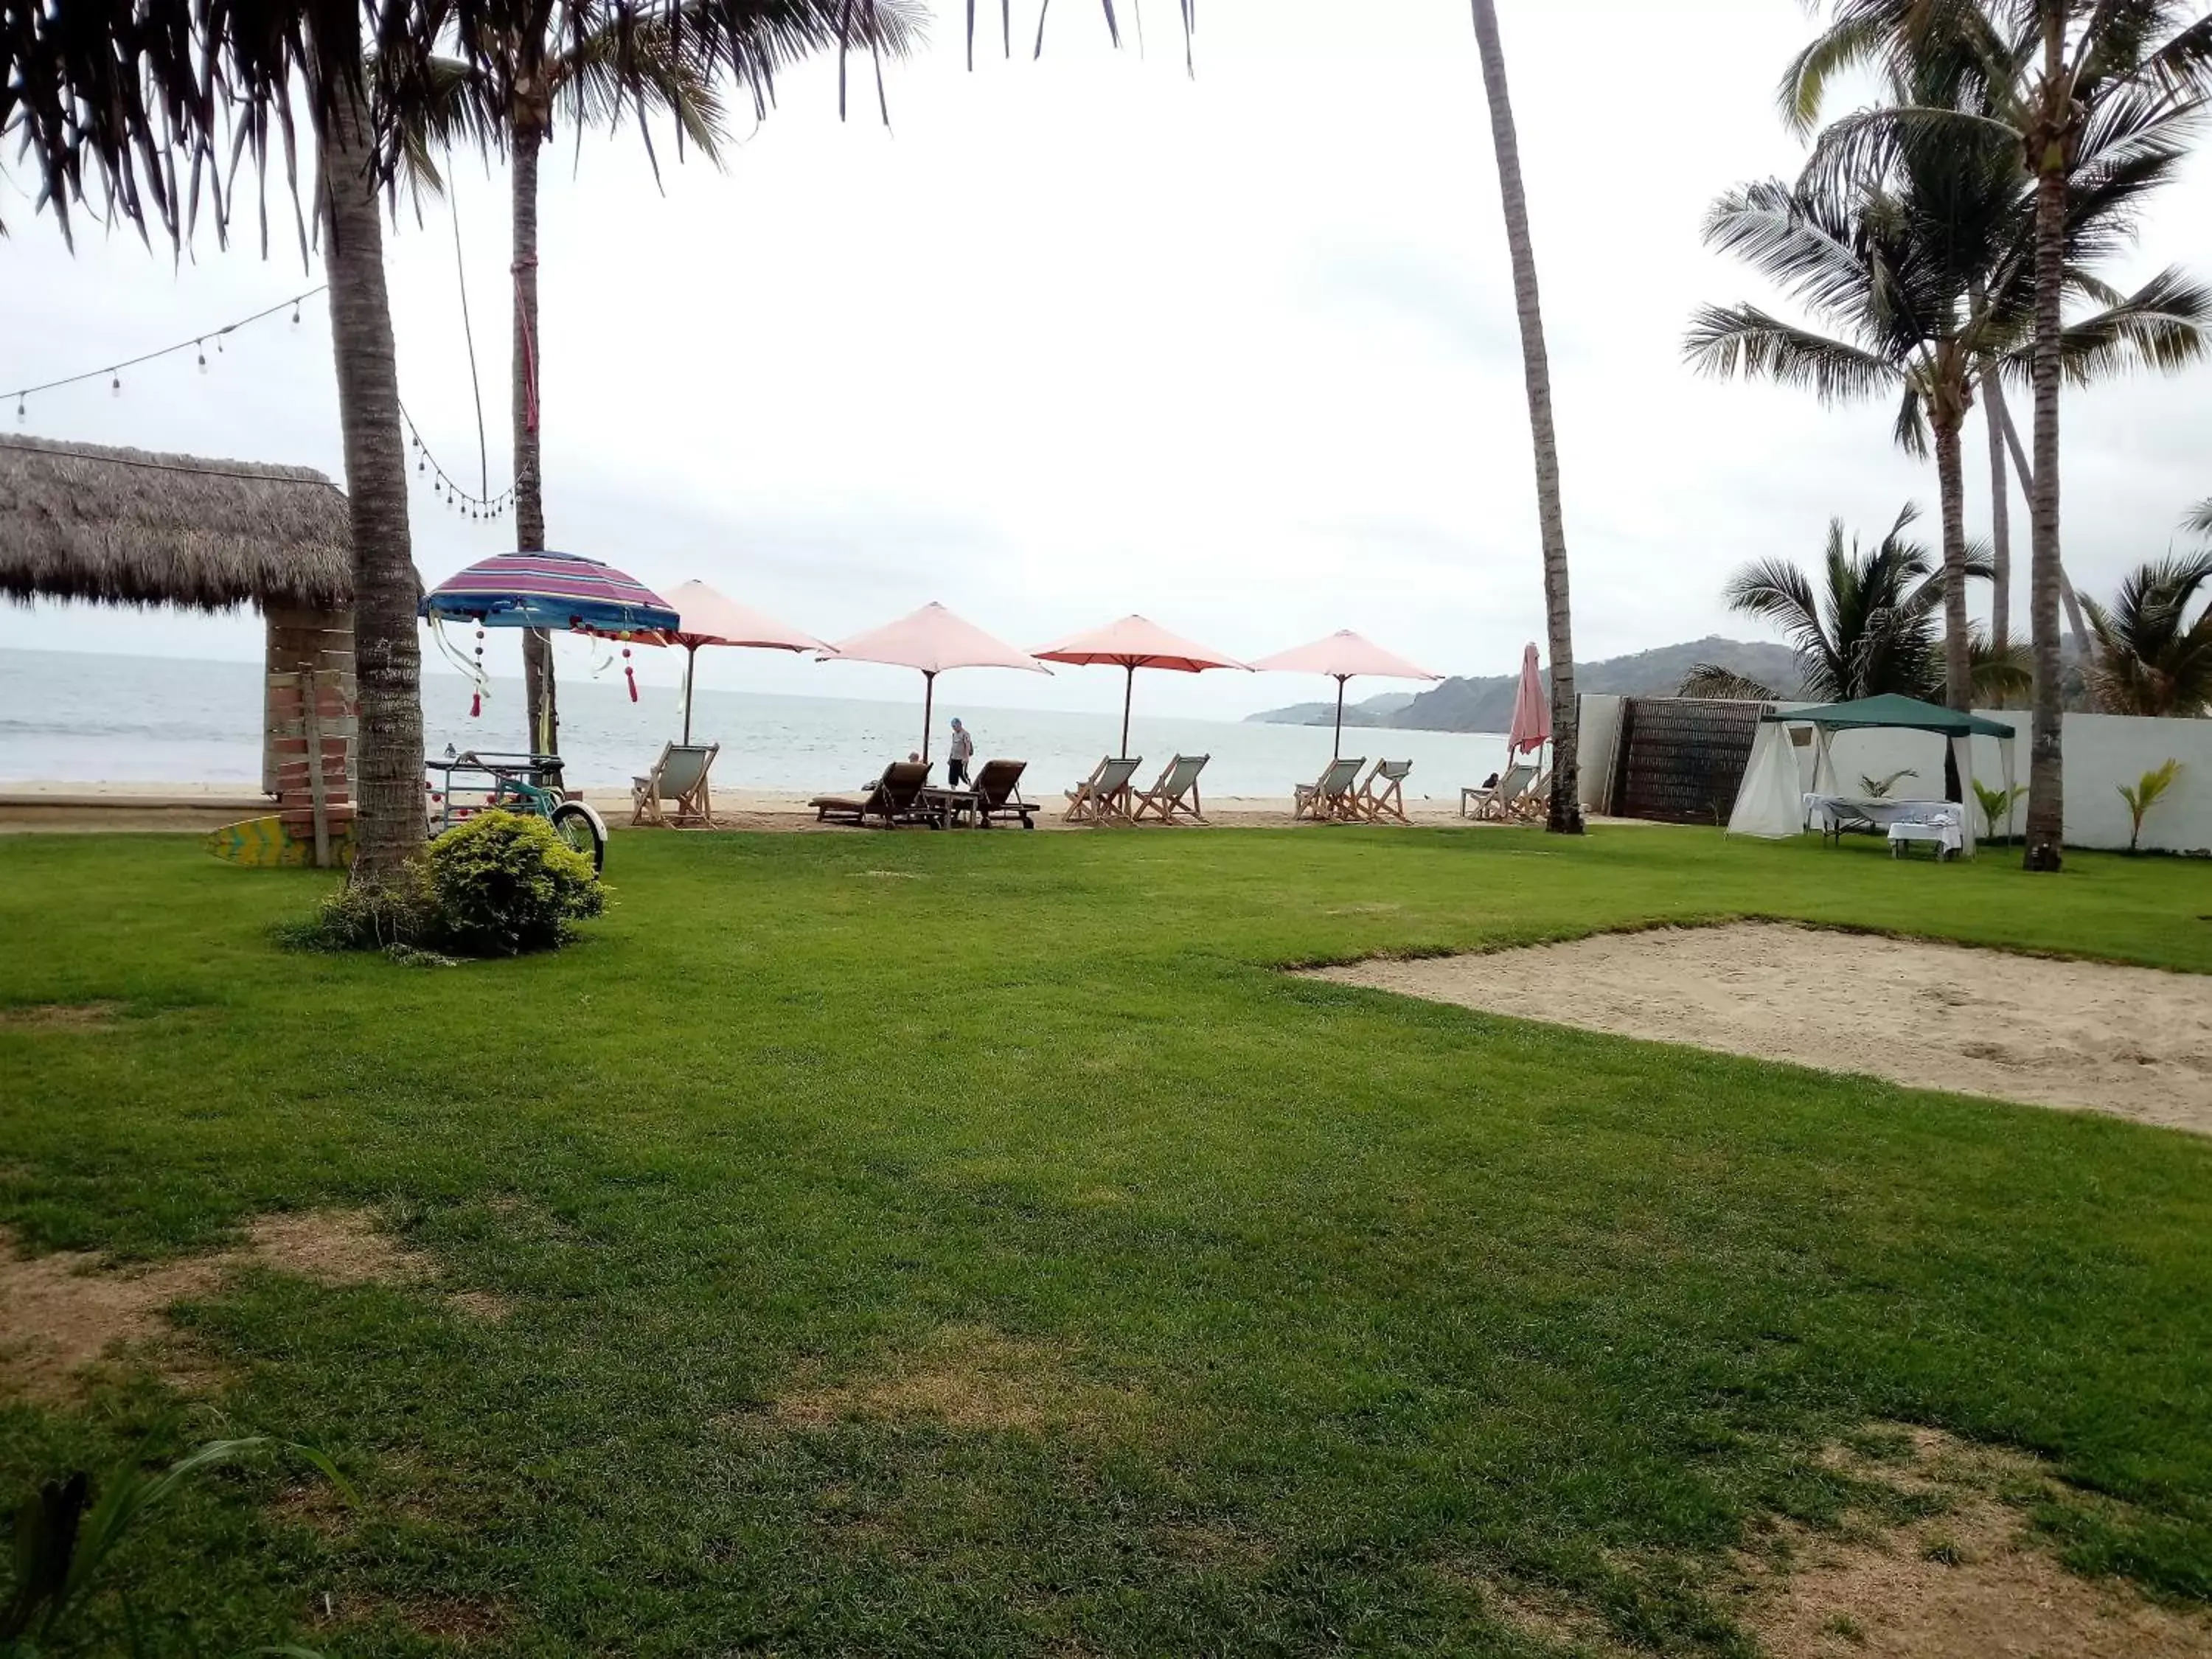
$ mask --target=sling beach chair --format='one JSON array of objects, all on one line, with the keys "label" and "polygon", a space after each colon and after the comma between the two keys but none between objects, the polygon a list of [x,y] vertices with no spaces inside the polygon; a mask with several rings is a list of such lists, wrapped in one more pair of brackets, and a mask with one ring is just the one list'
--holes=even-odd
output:
[{"label": "sling beach chair", "polygon": [[1411,823],[1405,808],[1401,786],[1413,767],[1411,759],[1401,761],[1378,760],[1358,790],[1355,801],[1362,816],[1369,822],[1378,823],[1386,820],[1407,825]]},{"label": "sling beach chair", "polygon": [[666,744],[647,775],[633,778],[633,828],[647,825],[678,828],[713,827],[708,775],[720,744],[702,746],[671,743]]},{"label": "sling beach chair", "polygon": [[1516,811],[1538,769],[1533,763],[1511,763],[1493,787],[1466,787],[1462,790],[1461,815],[1486,821],[1505,821]]},{"label": "sling beach chair", "polygon": [[1361,769],[1366,764],[1365,757],[1334,759],[1314,784],[1295,786],[1293,820],[1357,822],[1362,816],[1356,796],[1356,787]]},{"label": "sling beach chair", "polygon": [[1064,792],[1069,804],[1063,817],[1070,823],[1133,823],[1129,801],[1131,782],[1142,763],[1141,757],[1103,758],[1091,776],[1074,789]]},{"label": "sling beach chair", "polygon": [[1164,824],[1182,820],[1206,825],[1198,778],[1210,760],[1210,755],[1191,757],[1177,754],[1150,789],[1137,793],[1133,819],[1140,823],[1151,817]]},{"label": "sling beach chair", "polygon": [[927,782],[930,767],[926,762],[899,762],[887,767],[878,781],[860,795],[816,797],[808,803],[817,811],[817,822],[839,821],[865,826],[873,818],[887,827],[902,823],[935,821],[921,806],[919,797]]},{"label": "sling beach chair", "polygon": [[969,786],[977,799],[976,822],[987,829],[996,820],[1018,819],[1024,830],[1035,830],[1034,815],[1038,808],[1021,797],[1018,784],[1027,765],[1025,761],[994,759],[985,763]]}]

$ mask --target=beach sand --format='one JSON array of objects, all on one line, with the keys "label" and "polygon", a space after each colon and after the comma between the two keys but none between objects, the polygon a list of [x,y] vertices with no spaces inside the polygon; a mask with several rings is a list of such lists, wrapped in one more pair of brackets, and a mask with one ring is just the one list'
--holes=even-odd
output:
[{"label": "beach sand", "polygon": [[[0,785],[0,832],[204,831],[275,811],[273,803],[246,785],[91,783],[46,781]],[[717,790],[714,796],[717,830],[776,832],[850,830],[848,826],[818,823],[802,792]],[[1205,801],[1206,816],[1213,828],[1286,828],[1295,823],[1290,798],[1232,797]],[[1411,797],[1407,814],[1419,825],[1468,825],[1456,812],[1457,799]],[[629,826],[630,799],[621,790],[587,789],[584,795],[615,830]],[[1039,829],[1062,829],[1060,798],[1056,791],[1045,799],[1036,817]]]}]

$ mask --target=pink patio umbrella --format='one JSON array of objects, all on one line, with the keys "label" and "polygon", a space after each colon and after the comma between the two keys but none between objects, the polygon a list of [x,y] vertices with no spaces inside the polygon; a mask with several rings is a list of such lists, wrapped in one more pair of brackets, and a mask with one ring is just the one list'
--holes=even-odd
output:
[{"label": "pink patio umbrella", "polygon": [[1538,752],[1550,738],[1552,731],[1548,699],[1541,678],[1538,647],[1534,642],[1526,645],[1509,735],[1509,756]]},{"label": "pink patio umbrella", "polygon": [[705,583],[691,580],[669,591],[665,599],[678,613],[678,626],[653,636],[660,643],[684,647],[688,654],[684,684],[684,744],[690,744],[693,691],[697,652],[703,645],[781,650],[796,653],[830,651],[826,642],[728,598]]},{"label": "pink patio umbrella", "polygon": [[1328,676],[1337,680],[1336,732],[1333,757],[1340,755],[1340,738],[1346,684],[1349,678],[1364,675],[1436,682],[1443,678],[1388,651],[1350,630],[1340,630],[1323,639],[1260,659],[1252,665],[1265,671],[1314,672]]},{"label": "pink patio umbrella", "polygon": [[1134,673],[1140,667],[1197,673],[1220,667],[1250,672],[1247,664],[1170,633],[1134,613],[1118,621],[1068,638],[1033,653],[1041,659],[1084,665],[1107,665],[1123,666],[1126,674],[1124,709],[1120,753],[1125,757],[1129,750],[1128,732]]},{"label": "pink patio umbrella", "polygon": [[955,668],[995,667],[1050,673],[1029,654],[991,635],[934,602],[902,619],[836,643],[823,661],[845,660],[883,663],[916,669],[925,676],[926,689],[924,734],[921,752],[925,761],[928,757],[935,676]]}]

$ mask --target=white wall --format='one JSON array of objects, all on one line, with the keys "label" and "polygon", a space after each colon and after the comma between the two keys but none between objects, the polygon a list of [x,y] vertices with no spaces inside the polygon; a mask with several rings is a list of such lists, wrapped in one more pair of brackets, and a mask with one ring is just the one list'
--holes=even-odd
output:
[{"label": "white wall", "polygon": [[[2141,844],[2146,850],[2212,853],[2212,720],[2158,719],[2069,713],[2064,717],[2065,841],[2070,846],[2119,851],[2129,844],[2130,815],[2117,791],[2171,757],[2182,763],[2181,775],[2145,819]],[[1940,798],[1942,793],[1944,741],[1933,733],[1869,729],[1833,734],[1832,750],[1839,790],[1859,793],[1861,776],[1880,778],[1902,768],[1912,768],[1918,775],[1900,781],[1890,793],[1899,798]],[[2013,746],[2017,785],[2028,783],[2030,714],[2022,710],[1977,710],[1982,717],[2012,726],[2020,733]],[[1973,738],[1975,778],[1992,789],[2003,786],[2001,744],[1992,738]],[[1584,697],[1584,720],[1591,719],[1593,703],[1606,702],[1607,755],[1617,740],[1620,700]],[[1797,750],[1803,784],[1809,789],[1814,750],[1809,747]],[[2014,806],[2010,832],[2018,836],[2026,827],[2026,797]],[[1975,832],[1984,828],[1976,806]],[[1596,769],[1586,761],[1585,779]]]}]

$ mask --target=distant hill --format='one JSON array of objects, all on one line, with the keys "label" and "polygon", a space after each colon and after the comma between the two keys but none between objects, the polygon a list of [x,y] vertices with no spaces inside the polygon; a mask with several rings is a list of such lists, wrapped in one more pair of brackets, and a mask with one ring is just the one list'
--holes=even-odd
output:
[{"label": "distant hill", "polygon": [[[1711,635],[1702,640],[1577,665],[1577,689],[1591,693],[1647,696],[1672,695],[1692,665],[1711,661],[1791,695],[1800,684],[1794,655],[1788,647],[1773,643],[1738,641]],[[1394,710],[1376,710],[1379,697],[1346,707],[1346,725],[1462,732],[1503,732],[1510,726],[1517,684],[1517,675],[1447,679],[1428,691],[1404,697]],[[1250,718],[1278,723],[1327,724],[1334,718],[1334,704],[1304,704]]]},{"label": "distant hill", "polygon": [[[1346,726],[1382,726],[1392,723],[1390,718],[1416,702],[1417,694],[1392,690],[1355,701],[1347,700],[1343,715]],[[1335,719],[1335,704],[1334,701],[1301,703],[1246,716],[1248,722],[1311,726],[1334,726]]]}]

